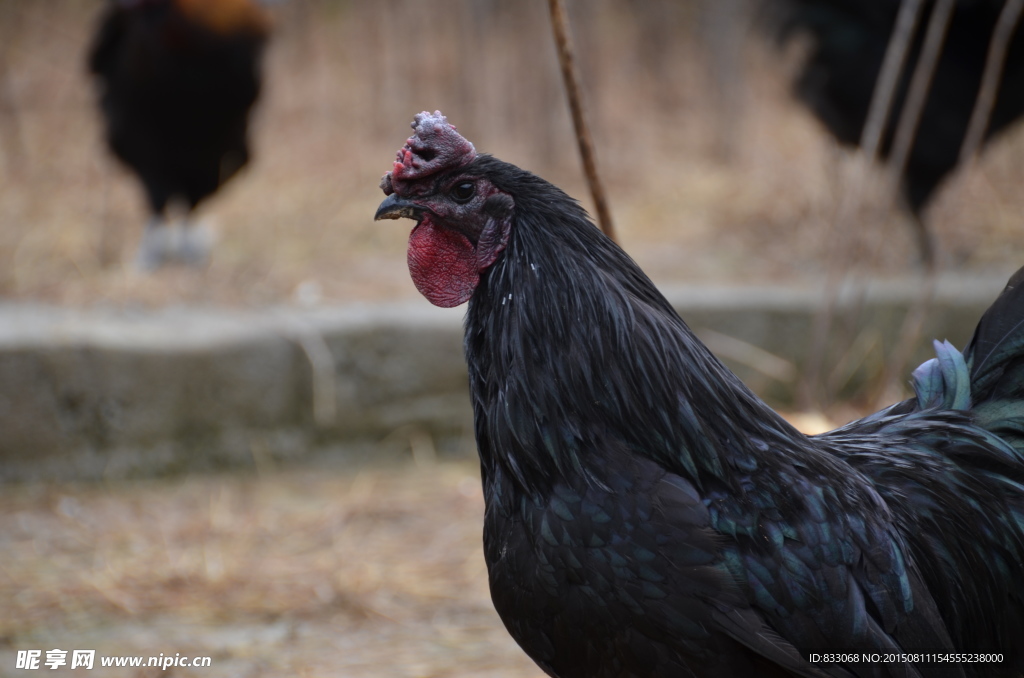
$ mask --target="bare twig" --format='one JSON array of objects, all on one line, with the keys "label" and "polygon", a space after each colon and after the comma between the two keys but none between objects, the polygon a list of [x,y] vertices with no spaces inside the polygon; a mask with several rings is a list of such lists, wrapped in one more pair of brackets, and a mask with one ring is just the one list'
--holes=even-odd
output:
[{"label": "bare twig", "polygon": [[[916,65],[905,104],[902,110],[887,168],[890,184],[890,196],[895,196],[902,175],[906,166],[940,56],[955,5],[955,0],[938,0],[932,12],[920,56]],[[914,349],[918,343],[934,297],[937,280],[936,246],[923,220],[915,218],[913,222],[916,227],[925,273],[919,295],[913,300],[902,325],[897,343],[886,365],[880,388],[876,397],[879,402],[888,400],[902,378]]]},{"label": "bare twig", "polygon": [[994,30],[990,43],[980,88],[960,152],[959,161],[965,170],[975,159],[984,139],[995,103],[1004,68],[1006,55],[1011,40],[1018,26],[1024,6],[1024,0],[1008,0],[1002,10]]},{"label": "bare twig", "polygon": [[336,361],[322,333],[313,325],[295,318],[287,318],[287,337],[301,348],[309,362],[312,375],[312,393],[314,422],[320,427],[327,428],[337,423],[338,408],[335,379]]},{"label": "bare twig", "polygon": [[874,161],[877,156],[885,124],[889,117],[900,75],[902,73],[913,34],[919,21],[922,7],[922,0],[905,0],[902,4],[884,58],[860,140],[860,148],[869,161]]},{"label": "bare twig", "polygon": [[785,383],[792,383],[796,374],[796,369],[792,362],[741,339],[706,328],[700,328],[697,332],[698,336],[711,350],[717,356],[732,360],[756,371],[772,379]]},{"label": "bare twig", "polygon": [[874,398],[876,406],[881,407],[900,397],[899,385],[906,377],[905,372],[915,349],[918,345],[930,310],[934,300],[937,284],[937,268],[931,267],[925,270],[925,277],[918,294],[911,302],[897,339],[897,343],[885,365],[878,389]]},{"label": "bare twig", "polygon": [[[918,59],[896,130],[887,168],[891,190],[890,195],[895,196],[907,164],[944,42],[956,0],[938,0],[932,12],[921,52]],[[919,246],[924,265],[929,271],[935,267],[936,248],[923,221],[916,219],[911,221],[916,227]]]},{"label": "bare twig", "polygon": [[27,155],[21,130],[19,110],[15,97],[13,86],[11,82],[6,51],[0,41],[0,150],[7,149],[9,170],[13,176],[27,176]]},{"label": "bare twig", "polygon": [[710,67],[714,87],[715,111],[717,122],[715,133],[715,150],[720,159],[727,162],[733,160],[736,154],[738,138],[736,133],[743,108],[740,101],[742,80],[740,60],[744,42],[742,33],[741,16],[745,6],[742,0],[706,0],[708,43],[711,54]]},{"label": "bare twig", "polygon": [[850,266],[848,240],[853,217],[862,204],[869,166],[877,157],[884,128],[891,112],[896,90],[923,7],[923,0],[903,0],[873,92],[868,114],[860,139],[861,154],[854,168],[854,174],[848,188],[842,195],[832,226],[833,241],[835,246],[831,249],[832,261],[829,267],[824,290],[824,304],[814,320],[811,343],[804,374],[798,393],[798,404],[804,409],[820,407],[822,374],[826,347],[834,318],[841,284],[848,274]]},{"label": "bare twig", "polygon": [[987,132],[1001,83],[1008,49],[1019,24],[1024,6],[1024,0],[1009,0],[1003,7],[992,34],[981,82],[973,110],[961,146],[958,160],[959,168],[950,181],[945,191],[949,204],[957,204],[967,179],[970,175],[976,163]]},{"label": "bare twig", "polygon": [[567,14],[561,0],[549,0],[552,25],[565,87],[571,111],[584,171],[596,209],[598,222],[603,232],[614,241],[615,232],[605,192],[598,174],[591,136],[584,115],[580,82],[575,63],[575,58],[569,31]]}]

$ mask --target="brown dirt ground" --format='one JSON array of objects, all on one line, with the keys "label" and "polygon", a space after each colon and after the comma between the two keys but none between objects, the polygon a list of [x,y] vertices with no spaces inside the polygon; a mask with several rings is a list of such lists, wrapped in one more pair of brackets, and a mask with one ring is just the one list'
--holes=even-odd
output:
[{"label": "brown dirt ground", "polygon": [[472,464],[448,463],[423,467],[410,465],[345,472],[290,471],[261,477],[200,477],[105,486],[7,487],[0,500],[0,676],[13,675],[16,649],[96,649],[98,655],[159,655],[211,656],[211,668],[171,669],[166,673],[124,668],[97,674],[145,678],[157,675],[183,677],[377,676],[527,678],[542,675],[509,638],[490,604],[480,540],[483,506],[478,474]]},{"label": "brown dirt ground", "polygon": [[[189,476],[175,479],[104,484],[54,484],[5,487],[0,494],[0,661],[0,677],[11,676],[17,650],[96,649],[98,656],[180,654],[213,658],[209,669],[172,669],[167,673],[130,669],[109,669],[112,675],[139,678],[161,675],[189,677],[440,677],[540,678],[542,674],[507,635],[490,602],[481,543],[483,501],[477,464],[418,456],[412,461],[353,467],[279,471],[263,465],[255,475]],[[792,422],[809,433],[832,428],[820,417],[794,415]]]},{"label": "brown dirt ground", "polygon": [[[17,650],[95,649],[98,656],[211,656],[210,668],[155,670],[120,668],[94,674],[138,678],[252,678],[290,676],[305,678],[469,678],[539,678],[543,675],[510,639],[490,603],[481,540],[484,507],[477,464],[421,459],[400,464],[279,471],[265,467],[255,475],[188,476],[177,479],[100,484],[53,484],[3,487],[0,503],[0,677],[22,675],[14,669]],[[794,423],[811,432],[831,427],[820,419],[796,417]],[[45,675],[81,675],[66,668]]]}]

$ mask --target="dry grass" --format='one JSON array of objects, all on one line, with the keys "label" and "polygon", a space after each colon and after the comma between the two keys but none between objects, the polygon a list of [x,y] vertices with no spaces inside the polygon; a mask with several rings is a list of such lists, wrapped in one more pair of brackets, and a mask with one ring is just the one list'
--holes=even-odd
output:
[{"label": "dry grass", "polygon": [[[456,677],[539,678],[542,674],[511,640],[491,606],[481,542],[484,503],[476,464],[424,461],[345,469],[297,470],[246,477],[209,476],[103,485],[10,486],[0,496],[0,678],[9,675],[17,649],[95,649],[98,655],[160,655],[212,656],[210,669],[172,669],[168,676],[197,678],[298,676],[303,678]],[[794,424],[810,434],[834,427],[820,415],[788,415]],[[159,674],[120,669],[116,675],[143,678]]]},{"label": "dry grass", "polygon": [[[540,677],[540,673],[510,639],[490,605],[480,539],[483,502],[476,468],[461,463],[422,467],[410,465],[345,473],[291,472],[259,478],[211,477],[93,487],[58,486],[6,488],[0,501],[0,674],[9,675],[16,649],[96,649],[98,655],[164,655],[212,656],[210,669],[172,669],[170,676],[435,677],[447,676]],[[115,675],[132,677],[152,674],[120,668]]]},{"label": "dry grass", "polygon": [[[298,293],[311,304],[413,296],[403,262],[405,226],[372,224],[371,215],[381,196],[376,186],[415,111],[441,107],[479,147],[536,171],[583,197],[583,190],[543,3],[496,3],[479,0],[344,2],[337,0],[294,0],[278,9],[276,38],[268,54],[266,92],[253,129],[257,160],[206,207],[202,215],[216,224],[221,241],[208,271],[169,270],[143,277],[121,262],[130,262],[144,219],[143,201],[133,178],[112,161],[103,148],[83,59],[99,3],[83,0],[8,0],[0,5],[0,88],[14,108],[0,107],[0,296],[71,304],[194,303],[257,305],[293,301]],[[786,91],[787,60],[753,38],[743,46],[742,71],[730,79],[731,99],[715,96],[713,72],[701,40],[700,3],[632,3],[616,0],[570,2],[599,155],[623,244],[658,281],[798,279],[820,275],[832,243],[826,228],[843,187],[841,155]],[[940,200],[934,215],[951,264],[961,268],[1012,267],[1024,240],[1020,225],[1023,136],[1017,132],[987,156],[958,199]],[[860,226],[851,253],[871,262],[863,269],[876,275],[905,271],[912,256],[908,230],[878,209],[874,194],[859,215]]]}]

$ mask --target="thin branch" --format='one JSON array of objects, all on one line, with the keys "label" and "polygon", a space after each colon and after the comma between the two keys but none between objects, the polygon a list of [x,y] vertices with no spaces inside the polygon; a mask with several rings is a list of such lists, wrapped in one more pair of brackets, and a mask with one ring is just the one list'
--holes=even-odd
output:
[{"label": "thin branch", "polygon": [[337,423],[338,407],[335,378],[336,374],[336,361],[322,333],[313,325],[295,318],[285,317],[286,329],[285,336],[299,346],[309,362],[311,370],[313,415],[316,425],[322,428],[328,428]]},{"label": "thin branch", "polygon": [[605,192],[599,177],[591,136],[584,115],[580,82],[575,63],[574,53],[568,25],[568,19],[562,0],[549,0],[551,18],[564,84],[569,102],[584,171],[595,206],[598,222],[602,231],[614,241],[615,232]]},{"label": "thin branch", "polygon": [[[28,155],[26,151],[20,121],[20,112],[15,96],[8,65],[7,52],[0,41],[0,153],[6,148],[9,168],[12,175],[22,177],[28,175],[27,164]],[[5,17],[0,17],[1,22]]]},{"label": "thin branch", "polygon": [[994,30],[990,43],[980,88],[961,149],[959,159],[960,165],[969,166],[976,157],[984,139],[995,103],[1003,73],[1007,51],[1024,9],[1024,0],[1008,0],[1003,7]]},{"label": "thin branch", "polygon": [[913,34],[916,29],[922,9],[922,0],[905,0],[902,4],[883,61],[860,140],[860,148],[869,161],[873,161],[877,158],[883,131],[890,114],[900,76],[903,71]]},{"label": "thin branch", "polygon": [[879,387],[874,398],[877,408],[886,405],[901,397],[900,384],[905,383],[907,367],[918,345],[935,298],[938,279],[938,269],[933,266],[924,271],[925,278],[915,298],[911,299],[909,307],[897,337],[897,343],[885,364]]},{"label": "thin branch", "polygon": [[[938,0],[932,12],[925,36],[925,40],[910,83],[908,94],[900,115],[887,167],[891,189],[890,195],[895,196],[906,168],[941,53],[956,0]],[[917,224],[922,247],[922,255],[926,268],[930,269],[935,267],[935,253],[924,225],[922,221]]]},{"label": "thin branch", "polygon": [[[955,5],[955,0],[938,0],[931,15],[924,42],[910,85],[908,96],[900,117],[887,169],[890,180],[890,196],[895,196],[902,175],[905,169],[938,63]],[[937,265],[935,248],[925,223],[918,217],[913,220],[918,234],[925,271],[919,296],[913,300],[902,325],[897,344],[886,364],[877,400],[887,399],[902,379],[914,349],[918,343],[934,298],[937,281]]]},{"label": "thin branch", "polygon": [[825,302],[814,321],[810,348],[798,394],[799,405],[804,409],[820,407],[822,374],[826,347],[836,310],[841,284],[850,269],[848,238],[853,217],[862,204],[869,166],[877,157],[885,124],[890,116],[897,87],[923,7],[923,0],[904,0],[901,5],[874,88],[868,114],[860,138],[861,153],[854,168],[854,174],[848,188],[842,195],[832,226],[833,239],[832,260],[826,280],[824,295]]},{"label": "thin branch", "polygon": [[742,80],[740,58],[743,46],[741,19],[744,9],[742,0],[711,0],[705,3],[707,19],[708,46],[710,51],[710,71],[714,86],[714,110],[718,121],[715,127],[715,151],[720,160],[728,162],[735,158],[738,141],[737,129],[743,108],[740,101]]},{"label": "thin branch", "polygon": [[1008,49],[1019,24],[1024,6],[1024,0],[1008,0],[1002,10],[993,31],[977,96],[961,146],[958,159],[958,168],[951,178],[945,192],[949,204],[954,205],[960,201],[961,194],[977,160],[986,136],[1001,84]]}]

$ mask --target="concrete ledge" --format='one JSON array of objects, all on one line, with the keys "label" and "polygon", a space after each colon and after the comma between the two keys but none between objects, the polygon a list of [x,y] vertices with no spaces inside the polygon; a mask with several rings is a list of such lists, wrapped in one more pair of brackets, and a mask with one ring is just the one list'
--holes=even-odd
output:
[{"label": "concrete ledge", "polygon": [[[0,480],[71,479],[136,476],[257,464],[262,460],[303,458],[328,445],[382,439],[398,430],[427,433],[436,441],[465,435],[472,425],[461,345],[463,309],[444,310],[418,301],[389,305],[253,311],[174,308],[150,312],[105,309],[79,310],[23,305],[0,305]],[[808,347],[814,312],[820,304],[821,290],[812,288],[680,287],[665,290],[688,323],[753,387],[777,403],[786,403]],[[861,308],[855,319],[837,323],[837,340],[829,364],[849,363],[839,380],[851,389],[870,375],[873,355],[882,356],[892,346],[907,307],[916,294],[913,280],[847,290],[842,299],[843,317],[853,308]],[[924,335],[963,344],[1008,277],[983,278],[942,278]],[[928,357],[931,342],[922,341],[921,359]]]}]

